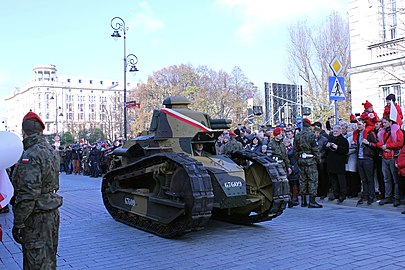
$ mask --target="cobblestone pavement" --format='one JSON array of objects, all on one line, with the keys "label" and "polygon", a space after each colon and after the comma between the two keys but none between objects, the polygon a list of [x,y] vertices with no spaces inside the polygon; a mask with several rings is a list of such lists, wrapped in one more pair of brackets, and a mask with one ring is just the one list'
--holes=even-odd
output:
[{"label": "cobblestone pavement", "polygon": [[[103,206],[100,190],[101,178],[91,178],[83,176],[60,174],[61,194],[64,198],[64,204],[61,208],[61,220],[58,256],[58,269],[229,269],[399,269],[405,269],[405,216],[399,213],[405,209],[404,204],[395,209],[392,205],[379,206],[376,202],[373,206],[363,205],[355,208],[355,199],[347,200],[339,206],[334,202],[325,202],[323,209],[312,209],[297,207],[286,209],[284,213],[274,220],[250,226],[240,226],[211,220],[204,230],[193,232],[174,240],[161,238],[122,224],[112,219]],[[0,269],[21,269],[22,257],[20,246],[15,243],[11,237],[12,213],[0,214],[0,222],[3,226],[3,241],[0,245]]]}]

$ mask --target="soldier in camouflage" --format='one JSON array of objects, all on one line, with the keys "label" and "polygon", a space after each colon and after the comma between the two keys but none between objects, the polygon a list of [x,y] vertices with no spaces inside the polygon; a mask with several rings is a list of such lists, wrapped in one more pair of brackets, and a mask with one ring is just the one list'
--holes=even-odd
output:
[{"label": "soldier in camouflage", "polygon": [[291,173],[290,163],[283,140],[283,136],[281,128],[278,127],[273,130],[273,136],[274,136],[270,142],[268,147],[270,147],[272,154],[272,158],[276,160],[281,163],[284,169],[288,175]]},{"label": "soldier in camouflage", "polygon": [[243,150],[243,144],[240,142],[236,140],[236,133],[235,133],[231,131],[229,134],[230,139],[229,140],[224,146],[223,150],[223,154],[227,155],[231,153],[239,150]]},{"label": "soldier in camouflage", "polygon": [[[301,199],[302,199],[301,204],[302,207],[308,206],[310,208],[322,208],[323,206],[317,203],[315,199],[317,193],[318,181],[318,175],[317,164],[320,159],[320,152],[319,152],[315,135],[311,129],[311,123],[309,119],[305,118],[303,122],[303,130],[296,135],[294,142],[295,153],[298,159],[298,163],[300,170],[300,178],[299,183],[300,187]],[[306,194],[309,194],[309,203],[307,203]]]},{"label": "soldier in camouflage", "polygon": [[22,245],[23,255],[23,269],[56,269],[56,256],[58,244],[58,235],[60,219],[58,208],[63,204],[62,197],[57,194],[59,187],[59,156],[49,144],[42,133],[45,126],[39,116],[30,111],[23,119],[22,127],[23,131],[23,138],[24,151],[13,173],[12,182],[15,190],[13,207],[14,217],[14,225],[12,230],[12,234],[16,242]]}]

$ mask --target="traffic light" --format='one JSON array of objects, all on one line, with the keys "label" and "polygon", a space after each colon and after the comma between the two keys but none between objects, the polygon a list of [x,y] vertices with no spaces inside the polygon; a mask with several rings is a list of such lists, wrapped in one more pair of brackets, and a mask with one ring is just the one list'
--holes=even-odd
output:
[{"label": "traffic light", "polygon": [[312,112],[311,108],[307,107],[303,107],[302,110],[302,115],[305,115],[306,116],[311,114]]}]

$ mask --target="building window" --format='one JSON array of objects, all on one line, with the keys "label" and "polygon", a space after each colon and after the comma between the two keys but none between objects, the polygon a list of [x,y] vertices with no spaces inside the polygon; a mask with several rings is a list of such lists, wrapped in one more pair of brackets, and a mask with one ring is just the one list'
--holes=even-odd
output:
[{"label": "building window", "polygon": [[393,85],[392,87],[392,91],[395,95],[396,96],[396,100],[397,104],[399,104],[402,108],[402,100],[401,89],[401,85],[397,84],[398,85]]},{"label": "building window", "polygon": [[83,112],[84,110],[84,104],[78,104],[78,108],[79,112]]},{"label": "building window", "polygon": [[103,81],[100,81],[100,84],[103,85]]},{"label": "building window", "polygon": [[73,106],[74,108],[73,103],[67,103],[66,107],[69,112],[73,112]]},{"label": "building window", "polygon": [[402,107],[402,96],[401,85],[399,84],[393,84],[395,85],[383,86],[382,88],[384,103],[386,102],[385,99],[391,93],[395,95],[397,104]]},{"label": "building window", "polygon": [[92,80],[89,81],[91,85],[93,82]]},{"label": "building window", "polygon": [[82,80],[80,79],[77,81],[80,83],[82,83]]},{"label": "building window", "polygon": [[71,81],[71,79],[67,79],[67,82],[70,83]]},{"label": "building window", "polygon": [[397,12],[398,12],[396,4],[396,0],[380,0],[380,21],[380,30],[382,41],[392,40],[397,38]]}]

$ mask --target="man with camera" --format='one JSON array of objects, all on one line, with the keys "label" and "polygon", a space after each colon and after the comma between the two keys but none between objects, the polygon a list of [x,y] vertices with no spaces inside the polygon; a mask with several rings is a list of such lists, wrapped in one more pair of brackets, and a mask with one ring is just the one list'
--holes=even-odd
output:
[{"label": "man with camera", "polygon": [[328,199],[332,201],[338,198],[338,203],[342,203],[346,199],[347,189],[347,185],[345,175],[345,166],[349,149],[349,145],[347,140],[342,134],[342,129],[340,125],[335,125],[332,130],[332,134],[329,135],[328,142],[326,145],[327,153],[327,168],[329,179],[331,183],[333,192],[333,196]]}]

